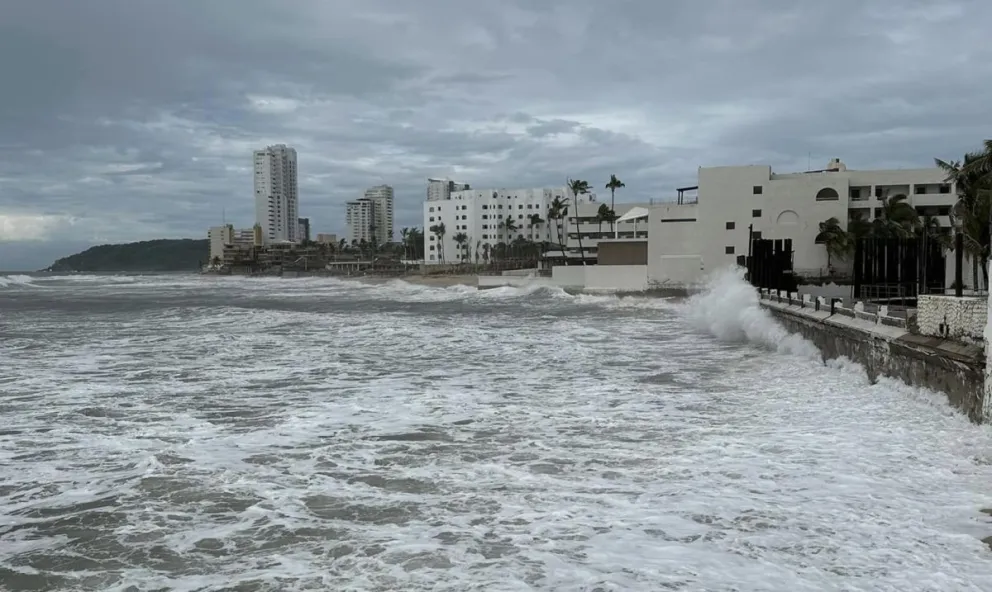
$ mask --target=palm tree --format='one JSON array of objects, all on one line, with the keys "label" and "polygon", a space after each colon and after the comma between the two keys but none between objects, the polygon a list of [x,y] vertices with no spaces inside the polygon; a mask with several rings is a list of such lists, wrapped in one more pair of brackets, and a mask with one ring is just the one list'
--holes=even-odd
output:
[{"label": "palm tree", "polygon": [[509,217],[504,220],[503,226],[506,232],[507,233],[505,237],[507,241],[511,240],[511,234],[517,232],[519,229],[514,219]]},{"label": "palm tree", "polygon": [[407,240],[409,247],[412,259],[417,260],[423,260],[425,247],[424,234],[422,230],[416,226],[410,229]]},{"label": "palm tree", "polygon": [[600,238],[602,238],[602,224],[605,222],[609,222],[611,218],[612,210],[610,207],[605,204],[601,204],[597,211],[596,218],[599,225]]},{"label": "palm tree", "polygon": [[992,141],[985,140],[984,151],[966,153],[962,162],[935,159],[936,165],[947,173],[947,182],[954,182],[959,200],[952,210],[952,219],[955,225],[960,225],[965,245],[965,250],[976,264],[980,261],[984,283],[988,287],[988,263],[992,241],[990,234],[990,191],[992,191],[992,175],[989,163],[992,152]]},{"label": "palm tree", "polygon": [[814,239],[816,243],[824,244],[827,254],[828,271],[832,269],[832,258],[835,257],[842,260],[850,254],[853,244],[851,235],[841,227],[839,220],[835,217],[831,217],[824,221],[819,223],[819,232]]},{"label": "palm tree", "polygon": [[881,209],[883,214],[874,220],[873,227],[873,234],[879,237],[906,238],[914,236],[920,224],[919,216],[915,209],[906,201],[907,197],[901,194],[889,198],[885,198]]},{"label": "palm tree", "polygon": [[[611,174],[610,181],[606,184],[605,188],[611,190],[611,199],[610,210],[615,212],[615,192],[617,189],[625,187],[625,184],[617,178],[615,174]],[[615,230],[612,226],[612,221],[611,224],[611,233]]]},{"label": "palm tree", "polygon": [[981,151],[975,153],[971,153],[972,158],[969,160],[966,155],[966,161],[962,168],[962,172],[969,175],[973,175],[987,181],[992,175],[992,140],[986,139],[983,143],[983,147]]},{"label": "palm tree", "polygon": [[563,222],[567,222],[569,207],[567,201],[560,196],[556,196],[551,204],[547,215],[548,219],[556,221],[555,227],[558,240],[558,244],[563,253],[565,252],[564,237],[565,228]]},{"label": "palm tree", "polygon": [[444,253],[443,238],[446,232],[445,223],[438,223],[438,224],[431,226],[429,231],[437,237],[439,250],[439,262],[444,263]]},{"label": "palm tree", "polygon": [[545,222],[538,213],[533,213],[528,215],[528,220],[532,230],[532,237],[533,233],[538,231],[540,226]]},{"label": "palm tree", "polygon": [[403,257],[408,259],[409,251],[409,244],[408,244],[410,232],[410,227],[403,227],[400,234],[401,238],[401,243],[403,247]]},{"label": "palm tree", "polygon": [[467,234],[463,232],[459,232],[452,236],[454,241],[458,247],[459,259],[464,262],[466,255],[466,244],[468,240]]},{"label": "palm tree", "polygon": [[577,232],[581,264],[586,266],[585,252],[583,248],[581,234],[581,219],[578,204],[578,194],[589,194],[589,185],[587,181],[568,179],[568,186],[572,193],[574,203],[577,222]]},{"label": "palm tree", "polygon": [[504,237],[505,241],[510,248],[512,254],[513,239],[512,234],[518,231],[518,228],[515,221],[512,217],[508,217],[500,224],[504,230]]}]

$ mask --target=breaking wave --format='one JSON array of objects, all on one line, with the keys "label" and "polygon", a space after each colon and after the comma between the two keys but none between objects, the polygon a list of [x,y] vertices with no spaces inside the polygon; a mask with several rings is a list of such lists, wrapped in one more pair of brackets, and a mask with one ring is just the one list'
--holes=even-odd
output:
[{"label": "breaking wave", "polygon": [[704,330],[721,340],[730,341],[747,341],[775,349],[779,352],[812,358],[820,357],[820,352],[812,343],[798,335],[789,332],[773,318],[769,312],[760,306],[758,291],[744,280],[745,269],[736,267],[719,270],[710,276],[703,291],[689,299],[685,308],[686,315],[697,329]]}]

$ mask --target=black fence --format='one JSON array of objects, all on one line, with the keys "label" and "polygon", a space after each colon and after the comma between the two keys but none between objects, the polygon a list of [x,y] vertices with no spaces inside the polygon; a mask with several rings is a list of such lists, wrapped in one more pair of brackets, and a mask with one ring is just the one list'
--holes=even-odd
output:
[{"label": "black fence", "polygon": [[868,238],[857,240],[853,264],[853,297],[863,299],[896,303],[915,300],[919,294],[944,292],[946,264],[943,246],[937,241],[923,237],[919,238]]},{"label": "black fence", "polygon": [[754,287],[791,292],[797,291],[798,283],[793,271],[793,252],[791,239],[755,239],[750,241],[750,251],[748,256],[738,256],[738,264],[746,267],[748,280]]}]

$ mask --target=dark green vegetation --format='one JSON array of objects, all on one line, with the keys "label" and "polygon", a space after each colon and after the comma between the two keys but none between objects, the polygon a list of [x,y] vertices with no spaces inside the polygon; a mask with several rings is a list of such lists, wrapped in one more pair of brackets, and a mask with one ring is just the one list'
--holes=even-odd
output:
[{"label": "dark green vegetation", "polygon": [[101,245],[92,247],[82,252],[55,261],[48,270],[56,272],[78,271],[83,272],[155,272],[178,271],[198,271],[200,263],[206,263],[209,256],[209,240],[179,239],[158,239],[131,243]]}]

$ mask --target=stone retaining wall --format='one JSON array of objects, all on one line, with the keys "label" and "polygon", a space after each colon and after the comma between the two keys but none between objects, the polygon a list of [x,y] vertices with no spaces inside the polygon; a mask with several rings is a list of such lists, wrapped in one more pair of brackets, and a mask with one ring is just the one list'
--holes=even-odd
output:
[{"label": "stone retaining wall", "polygon": [[942,295],[920,295],[918,301],[916,323],[920,335],[960,340],[977,344],[983,343],[985,329],[988,319],[987,297],[957,297]]},{"label": "stone retaining wall", "polygon": [[883,306],[870,313],[862,302],[846,308],[837,301],[830,303],[823,299],[799,298],[798,294],[782,297],[763,289],[760,302],[789,331],[800,334],[819,348],[825,360],[844,356],[862,365],[872,380],[882,375],[898,379],[909,384],[945,393],[950,403],[961,410],[973,421],[980,423],[992,421],[992,407],[986,386],[986,362],[984,347],[935,337],[911,334],[908,330],[906,319],[895,314]]}]

